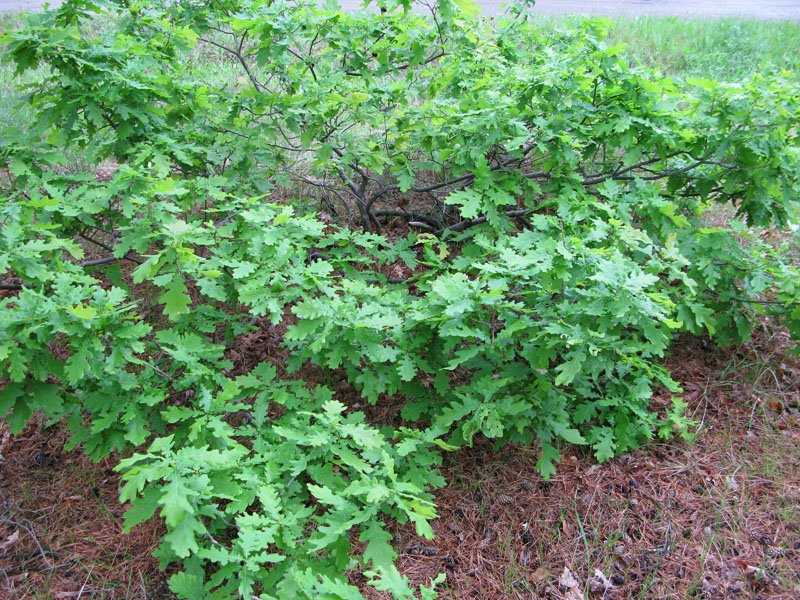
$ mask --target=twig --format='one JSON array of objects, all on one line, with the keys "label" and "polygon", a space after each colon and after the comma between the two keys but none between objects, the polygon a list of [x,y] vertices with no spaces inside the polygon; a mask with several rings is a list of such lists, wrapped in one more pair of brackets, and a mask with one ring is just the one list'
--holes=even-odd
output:
[{"label": "twig", "polygon": [[6,519],[0,519],[0,522],[9,525],[13,527],[19,527],[24,529],[31,537],[37,546],[42,557],[44,563],[49,569],[53,569],[54,565],[47,559],[46,553],[39,542],[32,530],[32,524],[30,528],[22,522],[17,522]]},{"label": "twig", "polygon": [[[40,554],[39,552],[35,551],[27,551],[25,552],[17,552],[4,554],[0,554],[0,560],[6,559],[23,558],[31,558]],[[44,551],[56,558],[60,557],[57,552],[49,550]]]},{"label": "twig", "polygon": [[[408,279],[398,278],[387,278],[385,283],[392,284],[398,284],[402,283],[411,284],[415,283],[421,279],[423,275],[419,275]],[[372,284],[378,284],[382,282],[376,279],[368,279],[365,283]]]},{"label": "twig", "polygon": [[158,374],[165,378],[169,379],[170,381],[174,382],[174,378],[160,369],[143,360],[139,359],[140,363],[150,368]]},{"label": "twig", "polygon": [[429,224],[419,221],[409,221],[408,225],[411,227],[416,227],[430,232],[434,232],[437,230]]},{"label": "twig", "polygon": [[77,263],[78,266],[85,267],[99,266],[111,263],[121,259],[113,256],[100,258],[82,261]]},{"label": "twig", "polygon": [[140,585],[141,591],[142,589],[143,598],[146,600],[148,599],[148,595],[143,576],[141,571],[139,571]]},{"label": "twig", "polygon": [[650,553],[658,553],[669,554],[672,549],[672,539],[671,535],[672,531],[672,523],[670,520],[667,525],[667,530],[665,536],[665,541],[664,546],[658,548],[654,548],[645,550],[645,552]]},{"label": "twig", "polygon": [[90,578],[95,565],[92,565],[88,572],[87,577],[79,591],[77,597],[78,600],[80,600],[80,599],[85,588]]},{"label": "twig", "polygon": [[[86,240],[111,252],[115,251],[112,247],[91,237],[84,233],[81,233],[79,236]],[[141,260],[130,256],[127,254],[121,258],[135,263],[140,265],[145,262]]]},{"label": "twig", "polygon": [[395,217],[403,217],[407,219],[412,219],[426,223],[431,226],[438,228],[442,228],[442,223],[429,216],[419,213],[400,210],[379,210],[372,213],[376,216]]},{"label": "twig", "polygon": [[[475,225],[487,222],[487,217],[484,216],[460,222],[452,226],[440,230],[435,233],[441,234],[447,231],[458,232],[463,231]],[[524,216],[531,212],[531,208],[522,210],[508,211],[503,214],[508,217],[515,218]]]},{"label": "twig", "polygon": [[289,481],[285,486],[283,490],[279,495],[279,498],[283,497],[288,491],[288,490],[291,485],[295,480],[299,474],[299,473],[294,474]]},{"label": "twig", "polygon": [[[761,305],[769,305],[782,306],[788,308],[797,306],[799,303],[768,300],[756,300],[744,298],[734,297],[727,301],[734,301],[746,304]],[[720,294],[711,290],[705,290],[706,293],[709,293],[718,298],[717,299],[705,297],[704,300],[709,301],[718,301]]]}]

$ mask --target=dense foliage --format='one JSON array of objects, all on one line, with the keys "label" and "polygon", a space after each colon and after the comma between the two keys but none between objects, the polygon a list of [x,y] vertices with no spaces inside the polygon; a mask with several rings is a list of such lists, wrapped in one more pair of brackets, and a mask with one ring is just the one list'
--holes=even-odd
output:
[{"label": "dense foliage", "polygon": [[[168,530],[158,556],[182,567],[169,581],[181,598],[360,598],[344,574],[355,568],[396,598],[437,596],[433,586],[414,591],[397,571],[386,520],[413,521],[419,534],[430,537],[440,453],[471,443],[475,436],[540,444],[542,476],[551,476],[561,443],[585,445],[602,461],[652,438],[691,434],[679,397],[661,415],[650,408],[651,397],[680,391],[660,362],[677,332],[707,335],[724,344],[746,340],[759,313],[770,313],[800,336],[799,274],[749,227],[786,226],[800,189],[799,90],[786,73],[755,77],[738,85],[668,79],[629,64],[620,48],[603,43],[604,22],[584,21],[567,31],[538,30],[518,8],[496,23],[478,18],[471,3],[442,1],[425,17],[388,1],[380,14],[345,14],[303,1],[91,2],[74,0],[3,34],[7,57],[21,71],[46,64],[50,76],[27,89],[34,121],[0,129],[0,271],[5,298],[0,304],[0,410],[15,433],[39,410],[47,420],[66,420],[77,443],[95,458],[136,448],[120,465],[128,528],[160,512]],[[268,361],[236,375],[230,351],[259,318],[284,327],[290,372],[312,362],[326,378],[338,371],[369,403],[402,403],[406,427],[373,426],[325,387],[280,377]],[[119,165],[109,182],[69,170],[63,149],[80,149],[91,164],[110,159]],[[714,204],[730,204],[739,219],[726,228],[705,226],[704,213]],[[407,221],[412,232],[402,237],[381,235],[390,218]]]}]

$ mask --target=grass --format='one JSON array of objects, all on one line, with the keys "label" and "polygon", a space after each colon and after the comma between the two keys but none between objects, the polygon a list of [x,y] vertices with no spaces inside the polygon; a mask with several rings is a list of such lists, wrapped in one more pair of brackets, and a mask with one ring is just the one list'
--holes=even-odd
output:
[{"label": "grass", "polygon": [[[738,81],[756,72],[767,74],[784,70],[795,71],[800,63],[800,21],[761,21],[736,18],[684,20],[674,17],[620,17],[609,20],[608,42],[613,45],[624,44],[630,60],[637,61],[649,68],[657,69],[668,76],[709,78],[729,82]],[[576,21],[577,17],[538,15],[534,19],[544,27],[563,25]]]},{"label": "grass", "polygon": [[[28,121],[33,114],[27,107],[25,101],[25,93],[20,87],[46,79],[49,72],[49,67],[41,66],[36,69],[28,71],[21,75],[16,75],[13,67],[6,59],[0,59],[0,123],[17,124]],[[10,29],[18,28],[21,24],[20,19],[12,16],[0,14],[0,33]]]},{"label": "grass", "polygon": [[[769,73],[781,70],[794,70],[800,62],[800,22],[758,21],[732,18],[713,20],[682,20],[675,18],[640,17],[636,18],[618,18],[610,21],[608,41],[612,44],[626,44],[629,58],[649,67],[657,69],[670,76],[705,77],[729,81],[737,81],[755,72]],[[21,78],[14,75],[11,65],[4,61],[0,65],[0,122],[8,119],[25,117],[18,85],[40,81],[47,73],[47,68],[37,69]],[[209,81],[233,85],[242,74],[237,67],[224,60],[214,59],[219,53],[198,46],[195,59]],[[21,19],[12,15],[0,15],[0,32],[21,26]],[[537,16],[537,20],[545,27],[572,22],[573,17]],[[91,26],[94,30],[103,31],[109,27],[112,17],[105,16],[97,19]]]},{"label": "grass", "polygon": [[686,21],[675,18],[656,18],[645,17],[634,19],[623,18],[612,21],[608,41],[627,44],[629,55],[651,68],[660,69],[664,74],[688,77],[703,77],[728,81],[737,81],[755,72],[767,73],[782,70],[795,70],[800,62],[800,22],[781,22],[751,21],[739,19],[699,20]]}]

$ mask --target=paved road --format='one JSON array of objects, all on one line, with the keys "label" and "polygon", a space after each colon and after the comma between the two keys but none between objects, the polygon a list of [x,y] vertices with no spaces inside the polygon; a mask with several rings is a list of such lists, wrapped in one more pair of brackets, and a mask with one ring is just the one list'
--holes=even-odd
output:
[{"label": "paved road", "polygon": [[[538,0],[533,10],[545,14],[590,14],[608,16],[626,15],[631,16],[675,16],[683,18],[744,17],[760,19],[800,20],[800,0]],[[25,10],[34,10],[41,6],[42,2],[35,0],[0,0],[0,12],[19,12]],[[503,11],[499,7],[508,0],[476,0],[486,14],[497,14]],[[351,10],[358,7],[362,0],[339,0],[343,8]],[[60,4],[59,0],[53,0],[51,4]]]},{"label": "paved road", "polygon": [[[16,13],[40,9],[44,3],[36,0],[0,0],[0,13]],[[54,1],[50,0],[50,6],[56,6],[61,4],[59,0]]]}]

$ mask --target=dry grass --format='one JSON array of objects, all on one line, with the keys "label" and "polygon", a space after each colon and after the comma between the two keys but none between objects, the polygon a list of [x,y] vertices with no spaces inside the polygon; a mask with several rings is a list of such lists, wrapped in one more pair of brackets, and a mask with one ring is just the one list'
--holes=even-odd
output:
[{"label": "dry grass", "polygon": [[[443,598],[579,598],[578,592],[597,598],[796,598],[800,593],[800,433],[798,394],[800,371],[796,362],[782,355],[786,340],[779,334],[769,337],[758,336],[752,344],[738,349],[715,349],[688,337],[679,346],[669,365],[688,390],[685,395],[702,426],[696,444],[655,443],[600,466],[581,453],[569,454],[551,481],[543,482],[534,469],[537,455],[532,449],[512,445],[496,452],[487,444],[452,456],[444,474],[451,484],[437,495],[441,515],[433,542],[417,539],[408,527],[397,528],[402,570],[419,584],[443,570],[449,577]],[[566,567],[583,588],[570,592],[558,584]],[[608,589],[595,570],[615,584]]]},{"label": "dry grass", "polygon": [[156,521],[136,528],[129,534],[123,533],[122,514],[126,508],[118,502],[118,477],[112,470],[115,461],[109,459],[93,464],[79,449],[68,453],[63,448],[68,436],[59,428],[43,429],[32,423],[19,435],[11,437],[4,425],[0,437],[0,598],[17,599],[124,598],[128,599],[167,598],[168,594],[156,560],[150,556],[163,532]]},{"label": "dry grass", "polygon": [[[688,337],[679,340],[667,365],[686,390],[685,397],[701,427],[695,444],[656,443],[599,466],[579,448],[568,449],[556,476],[545,483],[535,470],[536,448],[510,445],[498,450],[485,441],[468,450],[448,456],[443,471],[450,484],[436,495],[441,518],[435,522],[436,539],[429,541],[417,538],[410,527],[393,525],[400,570],[415,583],[424,583],[441,571],[448,575],[440,597],[464,599],[599,598],[797,598],[800,588],[800,362],[786,353],[788,337],[767,322],[747,346],[717,349],[704,340]],[[123,533],[113,460],[93,464],[78,451],[64,452],[65,434],[58,428],[42,429],[32,425],[13,438],[4,429],[0,441],[0,598],[171,598],[151,553],[162,531],[156,522],[137,526],[129,536]],[[242,340],[237,360],[264,359],[282,363],[279,328],[266,328]],[[373,419],[386,422],[398,418],[394,405],[368,411]],[[579,585],[570,591],[558,582],[566,567]],[[355,401],[358,397],[342,383],[338,391],[343,398]],[[386,597],[362,585],[368,599]],[[653,401],[656,410],[667,400],[657,395]],[[310,370],[301,375],[313,380],[320,374]],[[353,574],[354,583],[364,583],[359,574]]]}]

